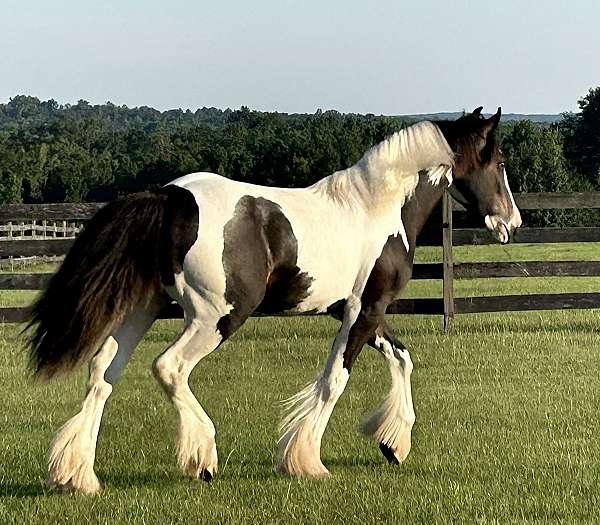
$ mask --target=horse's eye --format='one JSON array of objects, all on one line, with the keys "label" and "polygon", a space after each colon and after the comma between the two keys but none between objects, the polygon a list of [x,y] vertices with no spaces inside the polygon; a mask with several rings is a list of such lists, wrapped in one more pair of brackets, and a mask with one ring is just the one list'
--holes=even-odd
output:
[{"label": "horse's eye", "polygon": [[503,162],[499,162],[498,165],[499,168],[502,169],[505,167],[505,162],[501,161]]}]

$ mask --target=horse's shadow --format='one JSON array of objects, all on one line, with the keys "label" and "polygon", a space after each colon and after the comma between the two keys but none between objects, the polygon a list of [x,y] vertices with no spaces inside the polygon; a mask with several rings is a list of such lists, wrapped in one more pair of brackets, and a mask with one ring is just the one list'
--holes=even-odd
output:
[{"label": "horse's shadow", "polygon": [[[192,486],[211,486],[201,481],[184,476],[178,472],[137,471],[124,473],[120,472],[105,472],[99,471],[99,475],[103,487],[107,489],[124,489],[134,487],[149,487],[153,486],[162,487],[172,484],[188,484]],[[42,479],[19,482],[20,481],[0,481],[0,497],[25,498],[53,495],[57,493],[45,485]],[[243,470],[245,478],[260,481],[287,477],[277,473],[275,469],[276,465],[273,460],[259,460],[253,463],[247,462],[235,466],[235,470]],[[346,457],[340,458],[326,457],[323,462],[330,468],[366,468],[376,470],[386,465],[385,463],[371,458],[355,458]],[[226,473],[221,472],[217,478],[228,477]]]},{"label": "horse's shadow", "polygon": [[338,467],[351,469],[354,468],[361,468],[376,469],[388,465],[385,460],[376,459],[365,457],[339,457],[333,458],[323,458],[324,465],[334,468]]},{"label": "horse's shadow", "polygon": [[144,470],[121,472],[108,471],[104,472],[100,469],[98,476],[103,487],[108,489],[113,488],[118,489],[122,489],[134,487],[141,487],[164,486],[170,483],[174,483],[180,481],[180,477],[178,472],[173,472],[150,470]]},{"label": "horse's shadow", "polygon": [[36,497],[50,494],[51,490],[45,486],[41,480],[28,482],[8,481],[0,481],[0,498],[8,497],[17,498],[21,498]]}]

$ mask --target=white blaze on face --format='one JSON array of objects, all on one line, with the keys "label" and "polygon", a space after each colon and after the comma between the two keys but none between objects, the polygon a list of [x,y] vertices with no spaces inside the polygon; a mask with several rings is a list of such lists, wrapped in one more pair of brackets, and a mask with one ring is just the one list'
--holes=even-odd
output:
[{"label": "white blaze on face", "polygon": [[511,190],[508,181],[506,169],[504,169],[504,181],[506,189],[510,197],[512,208],[512,213],[511,217],[509,221],[509,226],[513,229],[520,227],[522,225],[522,221],[521,217],[520,212],[516,204]]},{"label": "white blaze on face", "polygon": [[485,215],[485,223],[489,230],[493,232],[501,243],[504,244],[508,243],[510,239],[510,233],[522,225],[522,221],[520,212],[516,204],[508,182],[506,170],[504,168],[504,179],[505,189],[509,196],[511,208],[510,209],[510,214],[507,218],[500,215]]}]

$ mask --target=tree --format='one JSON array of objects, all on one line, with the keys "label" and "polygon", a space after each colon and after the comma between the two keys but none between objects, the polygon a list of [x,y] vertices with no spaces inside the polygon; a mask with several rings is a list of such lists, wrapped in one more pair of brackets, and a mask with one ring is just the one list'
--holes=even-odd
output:
[{"label": "tree", "polygon": [[578,101],[581,112],[577,114],[570,113],[565,115],[560,127],[564,137],[566,157],[582,176],[597,188],[600,186],[600,86],[589,90],[588,94]]},{"label": "tree", "polygon": [[[129,108],[112,104],[92,105],[82,99],[74,105],[60,105],[55,100],[41,101],[34,97],[16,96],[6,104],[0,104],[0,202],[51,202],[88,200],[107,201],[132,192],[155,189],[184,174],[200,171],[211,171],[233,179],[259,184],[286,187],[305,187],[325,176],[354,164],[367,149],[406,125],[400,118],[371,115],[345,114],[334,111],[318,111],[313,114],[291,114],[253,111],[246,107],[233,111],[205,107],[194,112],[177,109],[162,112],[148,107]],[[560,128],[540,126],[526,121],[502,126],[509,178],[514,191],[583,191],[599,185],[600,87],[580,100],[581,113],[566,115]],[[577,223],[571,212],[536,212],[525,218],[528,225]],[[581,224],[583,212],[576,212]]]},{"label": "tree", "polygon": [[[561,133],[557,127],[546,127],[537,125],[528,120],[517,122],[505,129],[502,139],[502,148],[507,160],[507,170],[511,184],[511,189],[516,192],[561,192],[590,189],[585,187],[585,183],[569,170],[564,154]],[[547,225],[565,225],[573,222],[577,223],[583,221],[583,215],[573,215],[561,210],[542,210],[528,213],[524,221],[530,225],[536,224]]]}]

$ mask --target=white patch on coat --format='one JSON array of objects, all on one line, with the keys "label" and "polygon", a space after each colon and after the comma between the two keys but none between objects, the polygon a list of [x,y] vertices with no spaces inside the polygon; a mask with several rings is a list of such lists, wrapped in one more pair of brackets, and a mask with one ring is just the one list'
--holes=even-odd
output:
[{"label": "white patch on coat", "polygon": [[400,223],[401,229],[399,233],[402,239],[404,245],[407,252],[408,253],[410,249],[409,242],[407,236],[407,235],[403,222],[401,221]]},{"label": "white patch on coat", "polygon": [[[233,182],[213,173],[194,173],[177,179],[170,183],[189,190],[198,205],[198,228],[197,237],[184,259],[182,272],[176,275],[174,285],[166,288],[169,295],[182,306],[185,314],[188,318],[207,323],[217,320],[229,313],[234,307],[225,301],[226,277],[222,259],[224,247],[224,226],[231,217],[237,199],[229,199],[227,186]],[[197,192],[191,191],[187,184],[198,186],[203,189]]]}]

